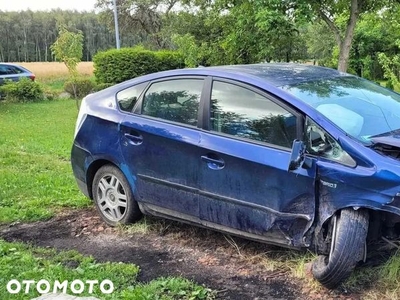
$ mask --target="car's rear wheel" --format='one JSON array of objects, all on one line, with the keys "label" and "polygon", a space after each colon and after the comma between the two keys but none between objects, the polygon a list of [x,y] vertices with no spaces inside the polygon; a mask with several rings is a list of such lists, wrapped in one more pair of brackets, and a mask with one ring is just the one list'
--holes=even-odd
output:
[{"label": "car's rear wheel", "polygon": [[113,165],[105,165],[98,170],[94,177],[92,188],[93,196],[96,207],[103,220],[109,225],[114,226],[118,224],[128,224],[138,220],[141,216],[141,213],[137,203],[134,199],[130,186],[125,176],[118,168]]},{"label": "car's rear wheel", "polygon": [[328,288],[335,288],[342,282],[348,278],[358,262],[362,260],[364,255],[366,239],[368,231],[369,217],[368,212],[362,209],[356,210],[352,208],[347,208],[341,210],[334,216],[330,226],[332,226],[331,249],[328,256],[318,256],[312,266],[312,272],[315,278],[323,285]]}]

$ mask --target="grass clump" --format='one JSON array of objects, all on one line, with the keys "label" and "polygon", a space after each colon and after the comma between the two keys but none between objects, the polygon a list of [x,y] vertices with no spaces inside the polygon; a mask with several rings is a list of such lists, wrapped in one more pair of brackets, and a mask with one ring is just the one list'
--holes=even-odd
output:
[{"label": "grass clump", "polygon": [[19,293],[12,295],[12,299],[30,299],[40,295],[36,288],[36,283],[43,279],[49,282],[53,291],[55,281],[62,282],[68,280],[67,293],[74,294],[70,287],[70,283],[77,279],[85,283],[89,280],[96,280],[100,283],[104,280],[110,280],[115,288],[111,294],[103,294],[100,289],[99,284],[95,284],[92,291],[86,286],[82,293],[76,296],[94,296],[103,299],[150,299],[154,300],[161,299],[165,300],[174,299],[190,300],[213,299],[213,292],[186,279],[180,278],[162,278],[154,280],[147,284],[141,284],[136,281],[139,273],[139,267],[133,264],[109,262],[99,263],[91,257],[84,256],[75,251],[67,251],[59,252],[53,249],[38,248],[18,243],[10,243],[0,240],[0,299],[11,299],[6,287],[8,282],[13,279],[23,282],[23,280],[33,280],[34,284],[30,285],[29,292],[25,294],[25,286]]},{"label": "grass clump", "polygon": [[[57,280],[62,283],[66,279],[69,283],[76,279],[86,282],[86,280],[97,280],[101,282],[106,279],[110,280],[114,283],[115,293],[121,293],[123,289],[135,284],[135,281],[139,272],[139,267],[133,264],[111,263],[98,263],[91,257],[84,256],[75,251],[70,251],[58,252],[52,249],[35,248],[30,246],[18,243],[9,243],[0,240],[0,299],[9,299],[10,295],[6,289],[7,284],[10,280],[15,279],[22,283],[23,280],[33,280],[37,283],[41,279],[47,280],[51,284]],[[13,296],[12,299],[30,299],[40,295],[33,284],[26,295],[24,290]],[[93,295],[100,296],[104,299],[98,285],[94,286]],[[87,288],[82,295],[89,295]],[[67,292],[71,293],[68,286]]]},{"label": "grass clump", "polygon": [[398,250],[394,255],[390,257],[388,261],[382,267],[380,271],[381,278],[384,278],[385,284],[389,286],[395,286],[400,288],[400,250]]},{"label": "grass clump", "polygon": [[180,277],[176,278],[169,277],[167,278],[161,278],[157,280],[154,280],[147,284],[141,284],[133,288],[127,290],[122,293],[123,299],[141,299],[158,300],[171,300],[175,299],[186,300],[195,300],[200,299],[209,300],[215,298],[215,293],[211,290],[198,285],[189,280]]}]

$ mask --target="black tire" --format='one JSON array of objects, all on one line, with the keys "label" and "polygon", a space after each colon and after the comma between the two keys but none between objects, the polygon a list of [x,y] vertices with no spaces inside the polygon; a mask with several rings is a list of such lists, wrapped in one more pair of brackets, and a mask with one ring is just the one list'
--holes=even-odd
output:
[{"label": "black tire", "polygon": [[94,202],[101,217],[108,225],[115,226],[118,224],[130,224],[140,219],[142,215],[137,203],[134,199],[130,186],[125,176],[118,168],[113,165],[105,165],[98,170],[93,179],[92,190]]},{"label": "black tire", "polygon": [[[362,260],[364,255],[366,239],[368,231],[369,219],[368,211],[361,209],[355,210],[352,208],[347,208],[340,211],[337,215],[336,230],[336,236],[334,244],[331,247],[331,253],[327,256],[319,256],[313,261],[312,270],[313,275],[321,284],[330,289],[337,287],[341,283],[349,277],[358,262]],[[332,229],[332,235],[335,234]]]}]

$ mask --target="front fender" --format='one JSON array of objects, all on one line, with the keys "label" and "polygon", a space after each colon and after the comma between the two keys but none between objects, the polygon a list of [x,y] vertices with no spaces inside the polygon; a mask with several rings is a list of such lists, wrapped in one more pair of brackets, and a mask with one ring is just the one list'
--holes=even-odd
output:
[{"label": "front fender", "polygon": [[325,222],[341,209],[349,207],[360,208],[364,208],[392,213],[400,216],[400,190],[400,177],[394,173],[387,170],[382,170],[375,167],[365,167],[359,166],[352,168],[328,161],[318,161],[317,166],[317,183],[316,183],[318,199],[317,200],[317,213],[314,231],[314,235],[315,239],[314,244],[321,245],[321,232]]}]

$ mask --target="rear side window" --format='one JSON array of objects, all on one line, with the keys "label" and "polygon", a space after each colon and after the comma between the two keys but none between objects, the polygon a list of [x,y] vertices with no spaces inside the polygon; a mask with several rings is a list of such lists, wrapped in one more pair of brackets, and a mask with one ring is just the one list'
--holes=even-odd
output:
[{"label": "rear side window", "polygon": [[153,83],[144,95],[143,101],[142,114],[166,120],[197,126],[199,105],[204,79],[176,79]]},{"label": "rear side window", "polygon": [[211,126],[211,130],[235,136],[272,144],[279,146],[290,148],[297,135],[297,118],[291,113],[271,100],[249,89],[229,83],[214,81],[212,89],[210,118]]},{"label": "rear side window", "polygon": [[7,69],[3,66],[0,65],[0,75],[7,75],[8,73],[7,74]]},{"label": "rear side window", "polygon": [[0,75],[9,75],[23,73],[23,71],[17,67],[4,65],[0,65]]},{"label": "rear side window", "polygon": [[146,83],[142,83],[128,88],[117,93],[117,100],[119,107],[122,111],[131,112],[141,94],[145,88],[147,84],[147,81]]}]

